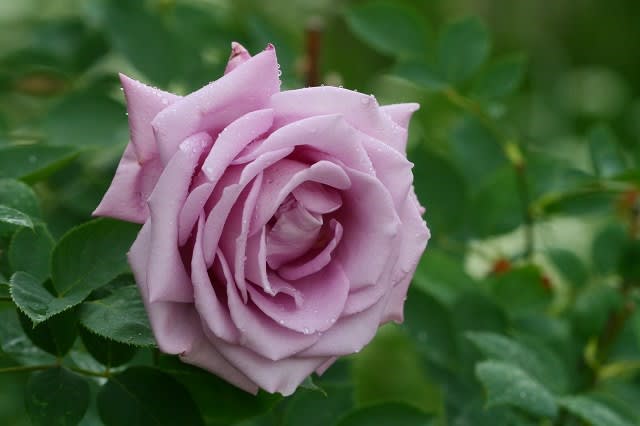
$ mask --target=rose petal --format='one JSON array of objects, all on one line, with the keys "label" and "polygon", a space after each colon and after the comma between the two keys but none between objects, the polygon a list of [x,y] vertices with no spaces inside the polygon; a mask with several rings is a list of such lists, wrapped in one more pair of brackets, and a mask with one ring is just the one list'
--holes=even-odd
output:
[{"label": "rose petal", "polygon": [[366,138],[363,144],[376,171],[376,176],[387,189],[393,200],[396,209],[401,210],[409,192],[413,179],[412,170],[413,164],[407,160],[405,156],[382,142],[371,138]]},{"label": "rose petal", "polygon": [[147,311],[154,336],[160,350],[169,354],[178,354],[190,350],[200,324],[192,304],[165,302],[150,303],[147,276],[147,267],[151,245],[151,223],[147,222],[142,228],[131,248],[127,256],[130,265]]},{"label": "rose petal", "polygon": [[273,122],[273,110],[267,109],[250,112],[239,118],[229,125],[220,133],[213,146],[203,165],[203,170],[210,181],[214,183],[218,181],[233,159],[249,144],[256,138],[268,130],[271,126]]},{"label": "rose petal", "polygon": [[226,74],[230,72],[238,66],[246,61],[252,57],[245,48],[240,44],[235,41],[231,43],[231,54],[230,56],[224,72]]},{"label": "rose petal", "polygon": [[292,190],[293,196],[309,211],[321,214],[325,214],[333,212],[340,208],[342,204],[342,200],[339,192],[325,185],[312,181],[308,181],[301,184]]},{"label": "rose petal", "polygon": [[181,209],[186,199],[192,176],[202,154],[210,147],[212,140],[207,133],[198,133],[185,140],[180,146],[179,150],[173,157],[161,175],[155,189],[149,199],[150,218],[152,225],[151,230],[152,234],[148,270],[150,301],[192,302],[193,298],[193,291],[190,279],[185,270],[178,248],[178,217]]},{"label": "rose petal", "polygon": [[306,335],[292,331],[275,323],[251,303],[245,304],[240,297],[228,264],[223,253],[218,251],[215,257],[214,267],[219,269],[218,275],[223,277],[226,282],[228,307],[233,322],[241,334],[240,341],[241,345],[265,358],[275,361],[290,357],[315,343],[318,339],[318,335]]},{"label": "rose petal", "polygon": [[276,112],[276,127],[296,122],[305,118],[330,114],[342,114],[349,124],[362,132],[387,143],[395,149],[404,153],[406,146],[407,131],[392,120],[387,114],[383,113],[374,97],[342,88],[326,86],[284,91],[276,94],[271,99],[271,104]]},{"label": "rose petal", "polygon": [[180,359],[184,362],[194,365],[207,370],[245,391],[255,395],[260,388],[243,373],[226,360],[209,340],[201,333],[195,340],[192,348],[184,353],[180,354]]},{"label": "rose petal", "polygon": [[137,159],[142,163],[157,157],[157,147],[151,123],[158,113],[181,99],[181,97],[146,85],[140,82],[130,78],[123,74],[119,74],[120,79],[127,104],[128,118],[131,143],[134,147]]},{"label": "rose petal", "polygon": [[[277,151],[266,153],[254,161],[241,168],[241,172],[237,172],[237,182],[233,183],[233,179],[221,188],[218,188],[222,185],[217,185],[211,198],[216,201],[208,215],[205,225],[203,244],[207,265],[211,265],[215,256],[216,251],[225,223],[234,204],[245,187],[257,174],[261,172],[267,167],[275,163],[290,154],[292,150],[290,147]],[[222,177],[227,183],[227,173]],[[222,192],[217,195],[216,192]]]},{"label": "rose petal", "polygon": [[421,216],[420,210],[420,206],[413,190],[407,198],[404,208],[401,213],[401,219],[403,223],[401,234],[402,242],[400,246],[399,259],[395,266],[391,278],[395,285],[392,291],[391,298],[385,312],[383,320],[385,322],[392,320],[396,322],[403,322],[403,308],[408,288],[420,258],[423,253],[430,238],[430,232]]},{"label": "rose petal", "polygon": [[255,214],[252,219],[250,235],[252,235],[269,221],[286,198],[293,190],[301,184],[308,181],[315,182],[341,190],[345,190],[351,186],[349,177],[342,167],[328,161],[320,161],[308,167],[298,166],[300,163],[292,161],[280,161],[273,166],[265,170],[265,184],[258,198]]},{"label": "rose petal", "polygon": [[330,223],[330,228],[332,232],[331,238],[323,249],[316,253],[312,253],[312,256],[305,256],[292,262],[286,264],[278,268],[278,273],[284,280],[297,280],[317,272],[327,265],[331,260],[333,251],[340,242],[343,232],[342,225],[333,218]]},{"label": "rose petal", "polygon": [[275,361],[261,356],[252,351],[240,346],[227,344],[218,340],[215,344],[220,353],[233,365],[241,371],[245,372],[249,379],[268,392],[274,393],[279,392],[284,396],[288,396],[294,393],[303,380],[328,361],[327,357],[308,357],[302,358],[290,357]]},{"label": "rose petal", "polygon": [[189,193],[181,209],[178,224],[178,245],[183,246],[190,236],[194,226],[200,215],[203,211],[204,206],[213,190],[213,183],[205,183],[198,186]]},{"label": "rose petal", "polygon": [[[248,287],[251,298],[261,311],[283,327],[303,333],[307,335],[318,332],[323,332],[332,326],[342,312],[349,290],[349,282],[338,262],[332,262],[320,271],[314,274],[307,276],[302,280],[290,282],[303,296],[303,306],[297,306],[287,297],[270,296],[253,287]],[[271,282],[276,283],[283,279],[274,274],[270,276]]]},{"label": "rose petal", "polygon": [[[313,117],[300,120],[279,128],[272,133],[263,141],[247,152],[241,154],[234,160],[233,164],[240,164],[248,162],[267,152],[284,148],[301,146],[310,147],[328,154],[350,167],[371,174],[376,174],[362,145],[363,138],[367,136],[353,128],[341,115],[334,114]],[[282,119],[277,114],[275,121]]]},{"label": "rose petal", "polygon": [[192,268],[191,276],[193,284],[195,307],[199,314],[203,322],[203,326],[208,328],[214,334],[218,337],[230,343],[237,343],[239,339],[240,335],[231,318],[228,309],[222,302],[219,296],[227,283],[221,282],[212,283],[210,279],[202,249],[202,240],[204,225],[204,215],[201,214],[198,224],[198,229],[191,262]]},{"label": "rose petal", "polygon": [[408,129],[411,118],[414,112],[420,108],[419,104],[415,103],[403,103],[399,104],[394,104],[382,106],[380,107],[381,111],[390,117],[393,121],[404,129]]},{"label": "rose petal", "polygon": [[260,233],[250,237],[247,244],[247,260],[245,273],[248,280],[260,286],[264,292],[273,296],[283,293],[292,297],[296,306],[301,306],[303,302],[303,297],[300,291],[285,281],[279,280],[272,284],[267,270],[266,251],[266,229],[263,227]]},{"label": "rose petal", "polygon": [[214,134],[220,131],[228,124],[245,114],[268,106],[271,95],[278,92],[280,84],[275,50],[271,47],[242,63],[229,73],[199,90],[188,95],[161,112],[155,118],[152,123],[158,146],[160,157],[163,163],[167,163],[181,142],[191,135],[203,131]]},{"label": "rose petal", "polygon": [[375,335],[381,320],[382,315],[389,299],[389,294],[386,294],[367,310],[351,315],[342,317],[330,328],[325,332],[318,342],[309,348],[299,353],[299,356],[304,357],[308,356],[312,357],[321,356],[333,357],[347,355],[359,352]]},{"label": "rose petal", "polygon": [[389,258],[397,247],[396,236],[399,232],[401,223],[394,207],[392,199],[385,187],[374,177],[352,169],[346,169],[351,181],[351,187],[343,191],[343,207],[336,213],[336,218],[344,228],[344,236],[341,243],[335,251],[334,258],[339,259],[352,286],[352,291],[356,291],[362,287],[377,284],[385,268],[385,264],[379,260]]},{"label": "rose petal", "polygon": [[118,166],[112,182],[100,203],[91,215],[109,217],[135,223],[144,223],[149,215],[147,201],[162,171],[162,166],[157,158],[141,164],[136,157],[133,146],[128,144]]},{"label": "rose petal", "polygon": [[321,215],[311,213],[295,200],[292,200],[292,207],[288,210],[280,214],[276,213],[277,219],[275,223],[267,233],[267,239],[266,243],[267,251],[267,262],[272,269],[276,269],[284,263],[297,258],[307,252],[315,244],[323,224],[323,219]]}]

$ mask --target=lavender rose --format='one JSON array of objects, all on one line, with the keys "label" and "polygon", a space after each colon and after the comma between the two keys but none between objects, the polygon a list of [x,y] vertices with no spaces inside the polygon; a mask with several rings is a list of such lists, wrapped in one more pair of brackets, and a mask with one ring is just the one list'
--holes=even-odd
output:
[{"label": "lavender rose", "polygon": [[406,158],[407,125],[418,104],[379,106],[374,97],[335,87],[317,87],[280,92],[279,70],[273,45],[252,58],[241,45],[234,43],[225,76],[182,98],[121,76],[127,102],[131,138],[111,185],[94,214],[144,224],[128,255],[160,350],[208,370],[246,391],[257,392],[258,388],[289,395],[312,372],[323,373],[339,356],[357,352],[372,339],[381,323],[403,320],[403,302],[417,263],[430,237],[412,186],[412,165]]}]

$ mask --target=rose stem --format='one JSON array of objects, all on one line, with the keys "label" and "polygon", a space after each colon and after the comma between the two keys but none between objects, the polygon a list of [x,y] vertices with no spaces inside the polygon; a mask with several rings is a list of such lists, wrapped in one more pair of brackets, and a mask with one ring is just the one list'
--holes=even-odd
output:
[{"label": "rose stem", "polygon": [[320,85],[320,59],[322,30],[322,24],[319,18],[313,16],[308,22],[306,28],[306,57],[305,59],[306,85],[310,87]]}]

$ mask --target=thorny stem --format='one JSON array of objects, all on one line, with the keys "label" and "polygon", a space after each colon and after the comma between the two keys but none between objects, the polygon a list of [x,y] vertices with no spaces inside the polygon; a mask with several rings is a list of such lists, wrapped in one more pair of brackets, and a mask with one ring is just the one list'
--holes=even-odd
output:
[{"label": "thorny stem", "polygon": [[479,104],[468,98],[462,95],[452,88],[447,88],[443,90],[444,97],[452,104],[476,117],[483,125],[488,130],[494,135],[504,152],[512,166],[515,172],[525,228],[524,236],[525,242],[524,258],[531,258],[535,248],[534,233],[533,231],[534,219],[530,205],[531,204],[530,193],[526,175],[526,163],[519,144],[514,138],[506,134],[484,110]]}]

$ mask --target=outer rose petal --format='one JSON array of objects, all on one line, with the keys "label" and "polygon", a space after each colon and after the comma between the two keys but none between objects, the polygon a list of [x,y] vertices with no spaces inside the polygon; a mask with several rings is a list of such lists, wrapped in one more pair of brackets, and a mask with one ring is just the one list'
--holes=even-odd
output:
[{"label": "outer rose petal", "polygon": [[380,109],[390,117],[393,121],[404,129],[408,129],[410,120],[414,112],[419,109],[419,104],[415,103],[403,103],[401,104],[396,104],[381,106]]},{"label": "outer rose petal", "polygon": [[229,73],[199,90],[190,94],[157,115],[152,123],[158,145],[161,160],[165,165],[175,152],[182,141],[191,135],[203,131],[215,134],[244,114],[267,107],[271,96],[279,91],[280,84],[274,47],[270,46],[264,51],[249,59]]},{"label": "outer rose petal", "polygon": [[226,74],[230,72],[238,66],[247,61],[251,56],[245,48],[240,44],[235,41],[231,43],[231,53],[224,73]]},{"label": "outer rose petal", "polygon": [[119,164],[112,183],[99,205],[93,213],[94,216],[106,216],[142,224],[148,217],[147,199],[154,187],[162,169],[157,153],[151,122],[159,112],[179,99],[181,97],[145,85],[120,73],[120,78],[127,103],[128,116],[130,131],[130,141]]},{"label": "outer rose petal", "polygon": [[178,354],[190,349],[200,329],[200,322],[191,304],[167,302],[150,302],[149,297],[147,277],[147,271],[151,242],[151,223],[147,222],[141,229],[128,254],[128,260],[141,293],[142,299],[145,305],[156,341],[161,351],[170,354]]},{"label": "outer rose petal", "polygon": [[391,278],[395,285],[391,293],[391,298],[384,315],[383,322],[392,321],[399,322],[403,322],[403,307],[409,285],[421,256],[425,249],[430,236],[430,232],[420,213],[421,206],[420,206],[413,190],[411,190],[401,214],[401,219],[403,223],[401,230],[402,243],[400,247],[400,252],[399,259],[393,272]]},{"label": "outer rose petal", "polygon": [[278,118],[276,122],[277,126],[291,123],[305,118],[329,114],[342,114],[349,124],[364,133],[385,142],[400,152],[405,153],[407,134],[406,129],[397,124],[386,114],[381,111],[377,102],[374,97],[344,89],[328,86],[285,91],[275,94],[270,101]]},{"label": "outer rose petal", "polygon": [[151,243],[148,268],[149,301],[182,302],[193,302],[193,291],[190,279],[186,272],[178,247],[178,228],[180,211],[186,199],[192,176],[202,154],[210,147],[212,140],[206,133],[198,133],[184,141],[163,172],[149,201],[151,228]]}]

